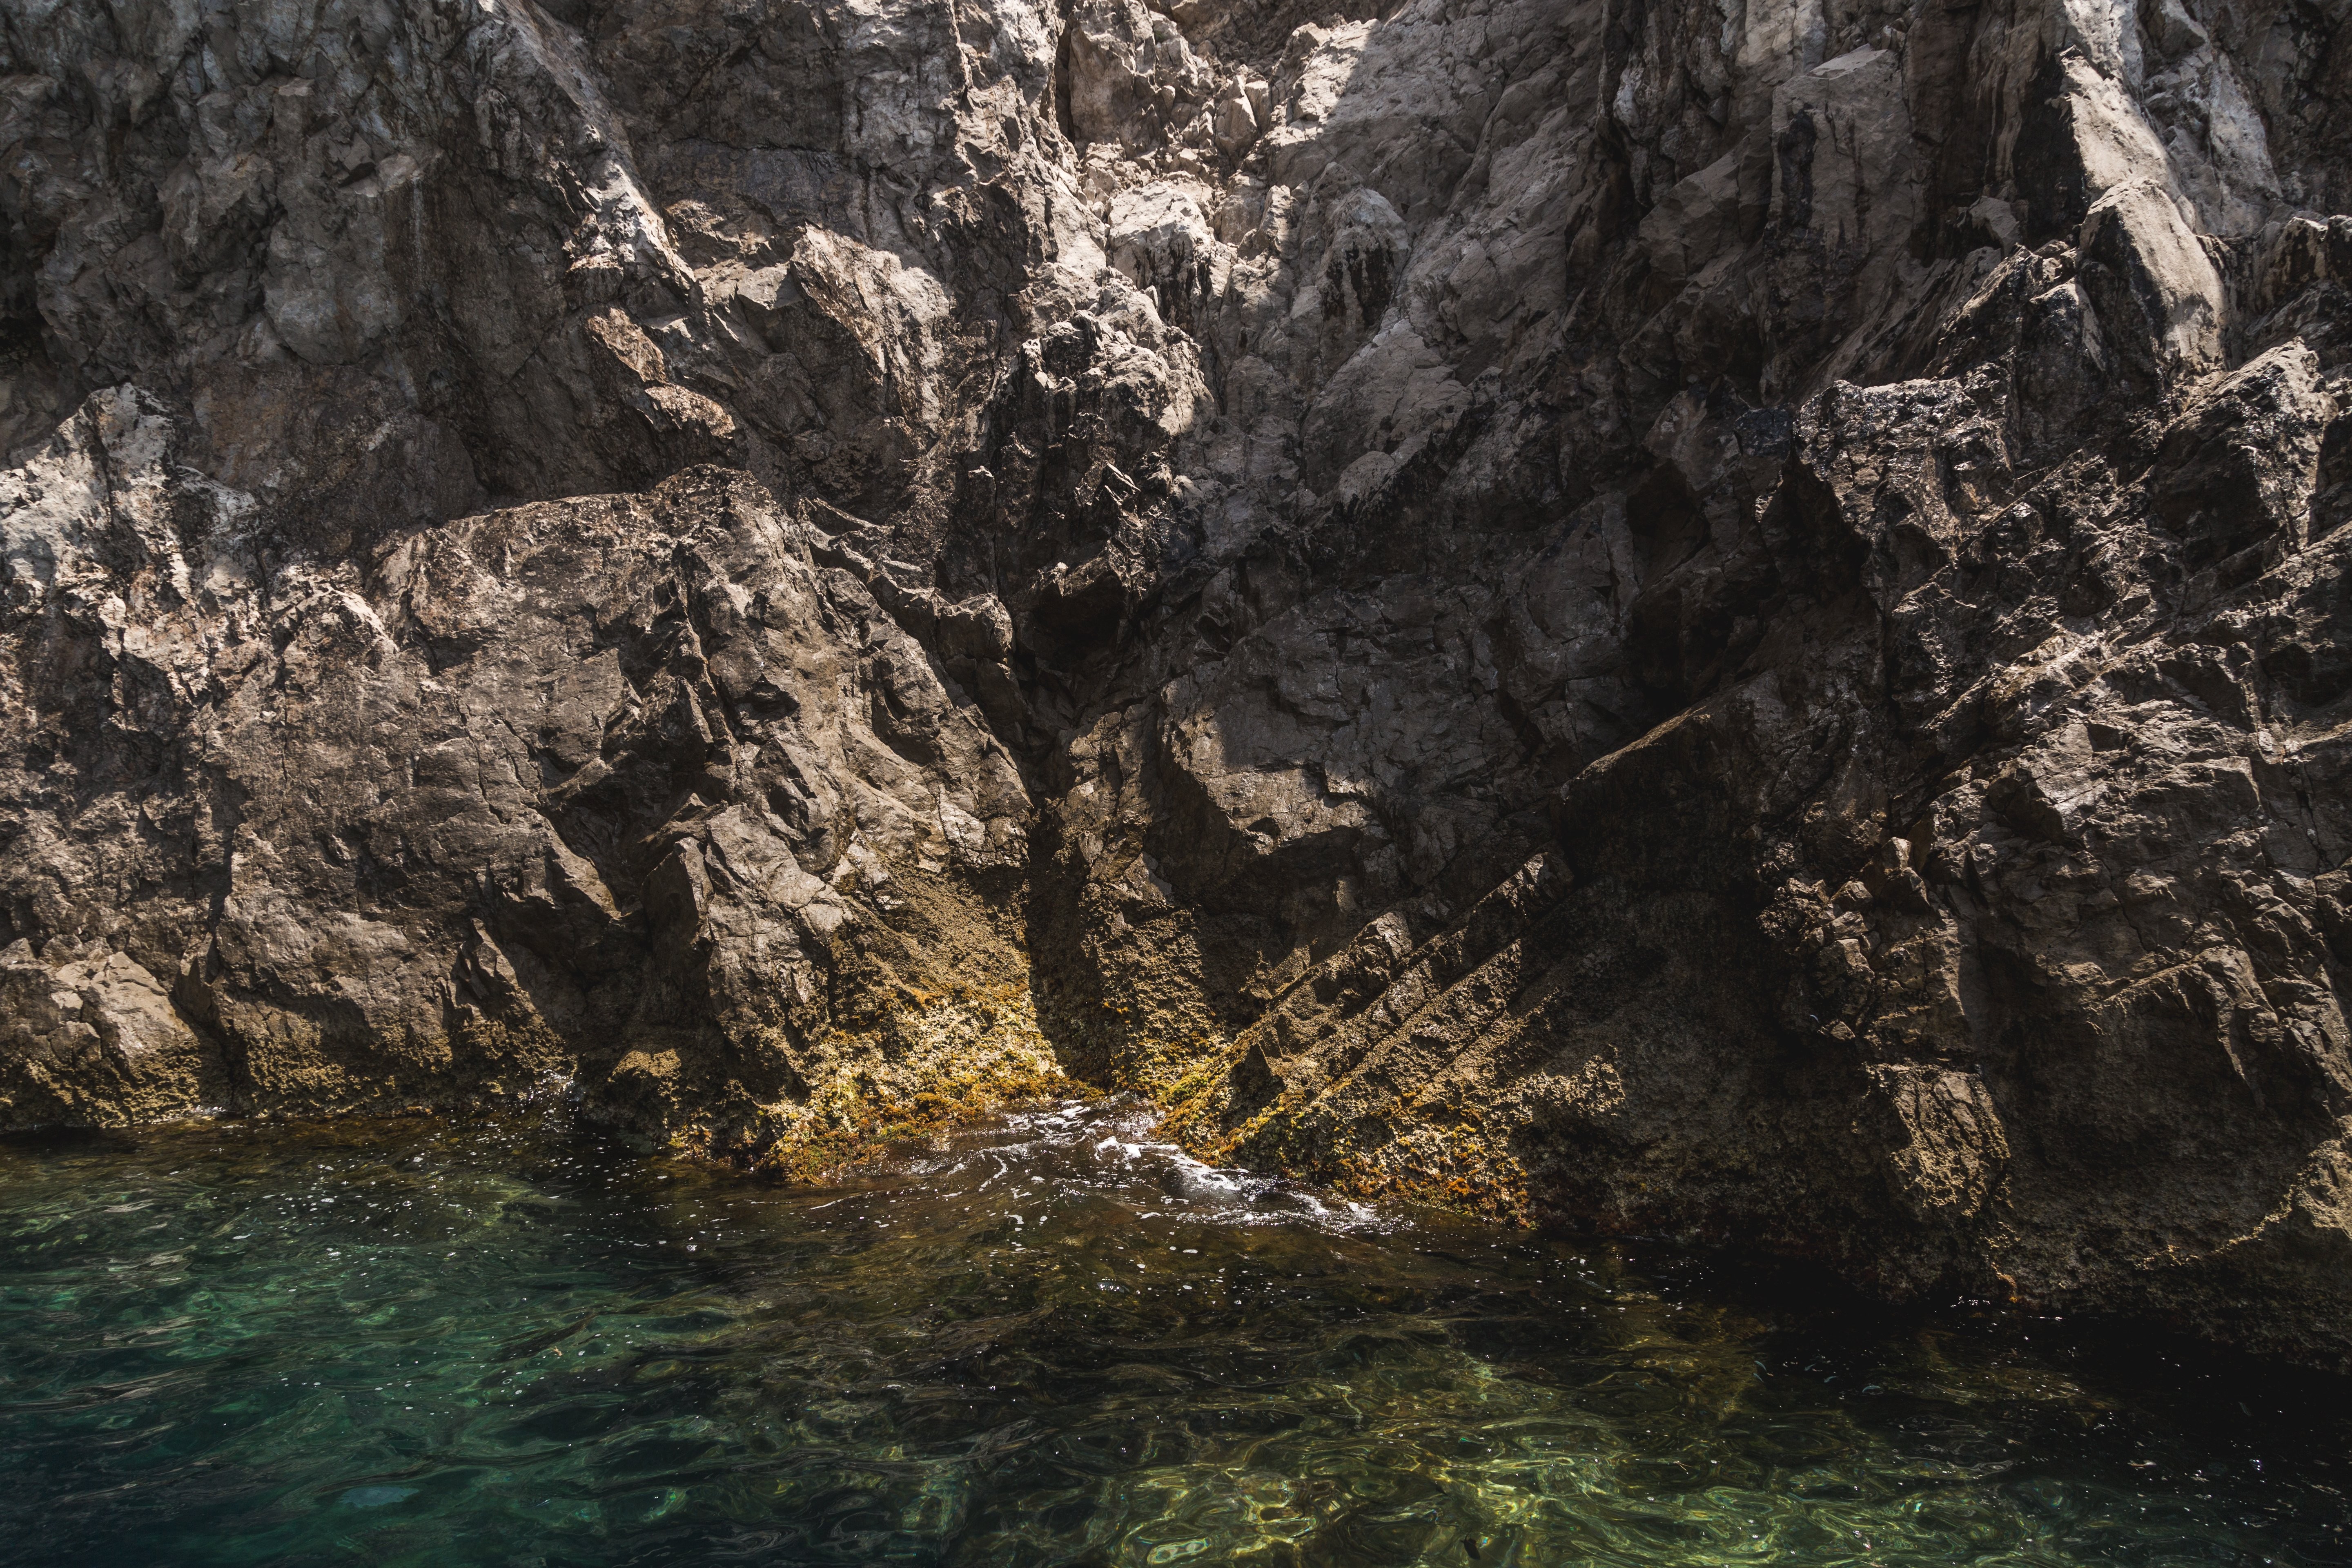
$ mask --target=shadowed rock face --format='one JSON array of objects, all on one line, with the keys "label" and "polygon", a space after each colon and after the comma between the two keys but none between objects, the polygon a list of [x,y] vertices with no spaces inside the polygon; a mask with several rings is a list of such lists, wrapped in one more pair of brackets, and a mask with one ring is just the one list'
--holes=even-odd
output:
[{"label": "shadowed rock face", "polygon": [[739,1155],[979,1102],[1063,1073],[1154,1091],[1196,1145],[1321,1176],[1571,1225],[1733,1241],[1818,1257],[1877,1288],[2141,1313],[2315,1361],[2352,1360],[2352,1046],[2336,989],[2352,952],[2352,30],[2314,7],[2051,0],[1704,6],[1412,0],[1388,12],[1141,0],[114,0],[0,16],[0,1122],[446,1104],[569,1077],[592,1112]]}]

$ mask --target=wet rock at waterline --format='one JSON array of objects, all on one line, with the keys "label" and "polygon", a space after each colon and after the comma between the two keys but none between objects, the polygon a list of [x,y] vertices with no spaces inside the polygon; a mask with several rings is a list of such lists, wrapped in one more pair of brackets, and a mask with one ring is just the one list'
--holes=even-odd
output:
[{"label": "wet rock at waterline", "polygon": [[2345,516],[2352,513],[2352,121],[2340,20],[2308,8],[2054,5],[1676,8],[1420,0],[1381,13],[1286,5],[639,0],[171,7],[130,0],[0,18],[0,1113],[11,1124],[448,1104],[567,1080],[593,1115],[792,1169],[1070,1077],[1153,1091],[1192,1143],[1333,1181],[1580,1226],[1742,1241],[1822,1258],[1875,1288],[2147,1314],[2255,1347],[2339,1363],[2352,1354],[2352,1048],[2336,992],[2350,931]]}]

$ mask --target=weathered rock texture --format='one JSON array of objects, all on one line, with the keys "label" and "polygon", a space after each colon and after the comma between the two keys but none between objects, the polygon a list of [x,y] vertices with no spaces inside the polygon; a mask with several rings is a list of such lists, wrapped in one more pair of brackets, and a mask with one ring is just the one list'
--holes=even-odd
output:
[{"label": "weathered rock texture", "polygon": [[11,1123],[448,1102],[569,1075],[591,1111],[747,1154],[918,1103],[965,1104],[1057,1073],[1152,1089],[1204,1148],[1574,1225],[1737,1240],[1818,1257],[1894,1294],[1954,1292],[2166,1317],[2243,1343],[2342,1363],[2352,1352],[2352,1045],[2337,994],[2352,956],[2352,28],[2341,8],[2222,1],[1426,0],[1331,13],[1275,0],[64,0],[0,13],[0,1119]]}]

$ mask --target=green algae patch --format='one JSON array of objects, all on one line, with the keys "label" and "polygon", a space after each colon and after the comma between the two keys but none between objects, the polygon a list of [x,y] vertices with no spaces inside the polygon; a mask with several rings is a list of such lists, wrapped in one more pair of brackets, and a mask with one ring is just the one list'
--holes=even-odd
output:
[{"label": "green algae patch", "polygon": [[1341,1150],[1326,1180],[1334,1189],[1354,1197],[1397,1199],[1437,1206],[1457,1213],[1519,1226],[1532,1224],[1528,1178],[1524,1164],[1504,1145],[1473,1122],[1447,1126],[1425,1124],[1411,1128],[1375,1151]]},{"label": "green algae patch", "polygon": [[751,1162],[753,1170],[797,1183],[825,1183],[877,1163],[909,1142],[929,1142],[1025,1101],[1089,1098],[1095,1091],[1067,1076],[1038,1025],[1025,991],[1006,985],[946,998],[911,994],[873,1030],[834,1036],[811,1054],[810,1094],[801,1101],[764,1108],[765,1146]]},{"label": "green algae patch", "polygon": [[1136,1089],[1160,1109],[1159,1133],[1200,1160],[1310,1182],[1351,1198],[1399,1200],[1509,1224],[1528,1225],[1532,1215],[1528,1172],[1508,1143],[1508,1128],[1470,1102],[1434,1099],[1407,1105],[1404,1125],[1383,1127],[1378,1143],[1359,1142],[1314,1093],[1285,1082],[1269,1066],[1261,1048],[1245,1037],[1223,1043],[1201,1040],[1145,1053]]}]

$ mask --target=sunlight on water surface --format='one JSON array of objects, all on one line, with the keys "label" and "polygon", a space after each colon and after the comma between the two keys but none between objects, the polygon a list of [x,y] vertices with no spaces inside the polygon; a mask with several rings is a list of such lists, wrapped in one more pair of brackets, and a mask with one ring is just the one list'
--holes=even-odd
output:
[{"label": "sunlight on water surface", "polygon": [[139,1564],[1161,1564],[2311,1563],[2345,1562],[2346,1436],[2333,1390],[2032,1326],[1932,1325],[1733,1290],[1698,1260],[1611,1253],[1426,1215],[1369,1211],[1197,1163],[1151,1142],[1134,1110],[1072,1107],[1016,1116],[856,1189],[782,1190],[524,1122],[186,1126],[102,1139],[0,1145],[0,1563]]}]

